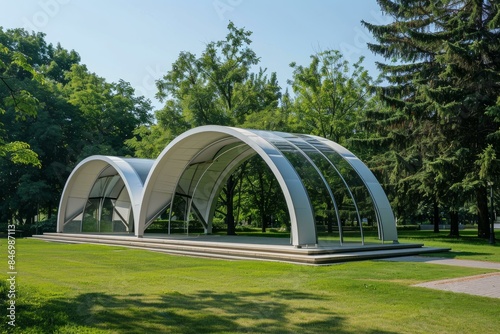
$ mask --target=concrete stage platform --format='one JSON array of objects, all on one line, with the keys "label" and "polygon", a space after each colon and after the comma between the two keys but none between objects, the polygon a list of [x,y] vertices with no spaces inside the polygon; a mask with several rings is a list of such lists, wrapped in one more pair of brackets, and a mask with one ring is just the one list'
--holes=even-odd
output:
[{"label": "concrete stage platform", "polygon": [[31,238],[48,241],[70,243],[85,243],[127,247],[179,255],[214,258],[233,260],[256,260],[275,261],[314,265],[322,265],[350,261],[387,258],[449,251],[449,248],[434,248],[426,247],[422,244],[401,244],[383,243],[373,244],[345,243],[341,246],[338,242],[328,241],[321,241],[316,245],[299,248],[292,246],[287,238],[258,237],[248,236],[196,235],[181,235],[147,234],[142,238],[138,238],[132,235],[124,234],[119,235],[113,234],[91,234],[47,233],[42,235],[36,235]]}]

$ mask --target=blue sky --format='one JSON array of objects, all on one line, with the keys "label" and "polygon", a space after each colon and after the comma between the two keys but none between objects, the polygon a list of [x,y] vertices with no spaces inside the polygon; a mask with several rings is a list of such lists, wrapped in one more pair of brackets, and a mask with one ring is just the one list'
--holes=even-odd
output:
[{"label": "blue sky", "polygon": [[228,21],[233,21],[236,26],[252,31],[252,48],[261,59],[260,66],[271,72],[277,72],[279,83],[284,89],[292,72],[288,65],[293,61],[308,66],[311,54],[321,50],[330,49],[340,50],[351,63],[361,56],[365,57],[364,67],[377,74],[374,64],[378,59],[365,46],[372,38],[368,31],[362,27],[360,20],[381,24],[389,22],[390,18],[382,15],[375,0],[319,0],[311,1],[287,0],[171,0],[35,0],[3,1],[0,16],[0,25],[5,29],[20,27],[45,33],[47,41],[54,44],[60,42],[64,48],[77,51],[90,70],[110,81],[124,80],[130,82],[138,94],[151,98],[155,107],[161,106],[154,98],[156,91],[154,82],[167,72],[181,51],[188,51],[200,55],[207,42],[221,40],[226,36]]}]

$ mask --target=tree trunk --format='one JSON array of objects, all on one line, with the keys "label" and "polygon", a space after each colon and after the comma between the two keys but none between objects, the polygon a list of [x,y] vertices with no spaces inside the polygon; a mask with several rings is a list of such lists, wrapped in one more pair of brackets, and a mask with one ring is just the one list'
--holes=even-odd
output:
[{"label": "tree trunk", "polygon": [[328,234],[332,234],[333,232],[333,220],[334,218],[332,212],[333,211],[330,203],[327,203],[327,232]]},{"label": "tree trunk", "polygon": [[226,193],[226,217],[227,231],[227,235],[236,235],[235,227],[234,210],[234,200],[233,202],[234,197],[235,183],[233,175],[231,175],[228,179],[226,183],[227,192]]},{"label": "tree trunk", "polygon": [[440,231],[439,224],[440,226],[440,219],[439,210],[439,206],[437,201],[435,201],[433,205],[433,219],[434,229],[434,233],[439,233]]},{"label": "tree trunk", "polygon": [[[228,212],[226,216],[227,230],[227,235],[236,235],[235,226],[235,222],[233,212],[232,212],[233,210],[231,208],[231,213]],[[228,208],[229,210],[229,207]]]},{"label": "tree trunk", "polygon": [[450,214],[450,232],[449,236],[452,237],[459,237],[459,218],[458,211],[451,211]]},{"label": "tree trunk", "polygon": [[48,206],[48,217],[46,218],[50,219],[52,216],[52,203],[49,203]]},{"label": "tree trunk", "polygon": [[483,186],[476,189],[475,194],[476,192],[476,198],[478,210],[478,237],[483,238],[489,238],[490,234],[490,226],[489,221],[488,204],[487,189]]},{"label": "tree trunk", "polygon": [[267,214],[266,214],[262,212],[261,212],[262,228],[262,233],[265,233],[267,228],[267,222],[268,218]]}]

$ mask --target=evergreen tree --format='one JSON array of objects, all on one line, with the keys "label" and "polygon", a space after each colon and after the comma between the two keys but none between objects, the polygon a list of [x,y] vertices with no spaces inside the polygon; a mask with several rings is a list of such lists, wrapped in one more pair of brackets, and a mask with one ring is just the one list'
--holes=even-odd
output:
[{"label": "evergreen tree", "polygon": [[362,21],[378,41],[368,46],[371,50],[392,62],[378,65],[385,75],[388,85],[380,88],[382,98],[393,111],[389,117],[394,127],[387,135],[393,138],[393,148],[400,150],[405,171],[410,176],[409,181],[428,200],[434,204],[438,203],[448,208],[452,225],[451,235],[458,235],[458,213],[470,196],[475,196],[479,219],[478,236],[489,237],[487,201],[485,178],[480,177],[478,160],[489,145],[498,149],[498,138],[493,135],[498,128],[498,121],[491,114],[499,96],[500,62],[499,52],[500,44],[500,18],[499,5],[494,1],[482,1],[474,0],[454,1],[450,0],[434,1],[379,0],[382,11],[395,19],[387,25],[377,25]]}]

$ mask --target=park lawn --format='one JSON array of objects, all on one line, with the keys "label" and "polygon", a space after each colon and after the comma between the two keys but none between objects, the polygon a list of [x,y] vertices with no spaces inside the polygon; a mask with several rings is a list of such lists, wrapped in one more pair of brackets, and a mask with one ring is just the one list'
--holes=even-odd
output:
[{"label": "park lawn", "polygon": [[[492,270],[445,266],[423,263],[372,261],[352,262],[328,266],[311,266],[259,261],[232,261],[175,256],[120,247],[74,244],[49,243],[32,239],[18,239],[16,245],[17,259],[17,300],[15,332],[20,333],[325,333],[495,333],[500,327],[498,312],[499,300],[495,299],[414,287],[410,285],[426,281],[488,273]],[[498,253],[498,247],[471,243],[463,252],[480,253]],[[5,310],[5,279],[2,279],[2,302]],[[10,330],[5,316],[0,328]],[[0,239],[0,248],[6,250],[6,239]],[[6,251],[2,251],[3,261],[7,267]],[[0,274],[5,278],[7,269]]]},{"label": "park lawn", "polygon": [[[398,233],[400,242],[413,243],[421,243],[429,247],[447,247],[452,249],[447,253],[436,253],[433,256],[470,260],[500,262],[500,241],[497,241],[497,244],[493,246],[489,244],[489,240],[477,238],[477,229],[467,229],[460,231],[460,237],[456,238],[448,237],[449,231],[444,230],[437,234],[432,231],[399,231]],[[500,236],[497,231],[497,238]]]}]

